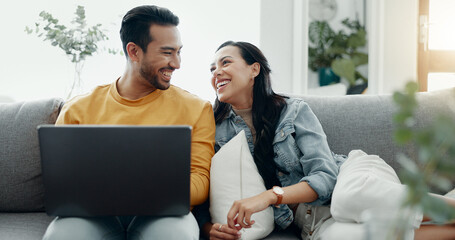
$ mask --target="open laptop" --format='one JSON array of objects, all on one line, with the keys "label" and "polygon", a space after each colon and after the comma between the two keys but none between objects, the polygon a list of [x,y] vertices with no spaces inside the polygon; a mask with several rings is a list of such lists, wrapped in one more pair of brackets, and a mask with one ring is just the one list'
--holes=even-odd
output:
[{"label": "open laptop", "polygon": [[140,126],[106,125],[42,125],[37,128],[41,153],[43,179],[45,188],[45,207],[48,215],[57,216],[75,216],[82,217],[136,215],[163,216],[184,215],[189,213],[190,207],[190,172],[191,150],[191,126]]}]

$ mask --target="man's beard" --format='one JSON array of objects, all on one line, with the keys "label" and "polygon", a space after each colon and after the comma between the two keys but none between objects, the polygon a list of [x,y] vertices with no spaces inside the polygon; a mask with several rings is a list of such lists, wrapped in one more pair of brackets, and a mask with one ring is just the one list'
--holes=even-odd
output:
[{"label": "man's beard", "polygon": [[153,72],[155,72],[153,67],[149,67],[143,64],[142,64],[140,69],[140,73],[142,77],[148,81],[151,85],[157,89],[163,90],[167,90],[170,86],[170,84],[160,84],[158,75]]}]

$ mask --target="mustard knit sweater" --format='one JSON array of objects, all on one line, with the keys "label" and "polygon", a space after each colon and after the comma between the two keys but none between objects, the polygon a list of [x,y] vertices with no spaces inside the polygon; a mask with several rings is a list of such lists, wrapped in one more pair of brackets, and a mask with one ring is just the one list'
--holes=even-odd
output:
[{"label": "mustard knit sweater", "polygon": [[207,199],[209,190],[209,175],[211,158],[214,154],[215,122],[212,108],[209,102],[204,101],[197,97],[173,85],[168,90],[156,90],[150,94],[142,98],[135,100],[129,100],[124,98],[119,95],[116,87],[116,81],[111,84],[103,85],[96,88],[89,94],[76,97],[72,99],[64,105],[58,118],[56,124],[92,124],[135,125],[187,125],[192,126],[191,167],[191,207],[202,203]]}]

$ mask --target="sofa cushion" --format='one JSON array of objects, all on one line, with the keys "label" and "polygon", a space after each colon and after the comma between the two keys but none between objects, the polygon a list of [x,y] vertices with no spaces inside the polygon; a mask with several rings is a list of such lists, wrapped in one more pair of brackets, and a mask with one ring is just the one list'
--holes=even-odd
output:
[{"label": "sofa cushion", "polygon": [[[365,214],[369,212],[375,214],[383,215],[391,219],[398,214],[404,214],[400,210],[407,191],[405,185],[402,185],[395,171],[382,159],[376,155],[369,155],[360,150],[354,150],[349,153],[348,158],[341,166],[336,185],[332,195],[331,210],[332,216],[337,222],[360,223],[365,221]],[[412,211],[407,214],[410,225],[409,229],[419,228],[423,217],[423,213],[419,211]]]},{"label": "sofa cushion", "polygon": [[0,213],[0,239],[17,240],[41,240],[47,228],[47,227],[54,218],[49,216],[44,213]]},{"label": "sofa cushion", "polygon": [[[227,215],[234,201],[251,197],[266,191],[263,180],[258,171],[248,147],[248,143],[243,130],[227,143],[223,145],[219,151],[213,156],[211,165],[210,192],[210,212],[213,223],[227,224]],[[274,215],[272,207],[269,207],[264,210],[253,214],[250,218],[255,221],[251,228],[245,228],[241,230],[242,234],[242,239],[262,239],[273,231],[274,227]]]},{"label": "sofa cushion", "polygon": [[[415,149],[411,147],[404,148],[396,145],[393,139],[394,127],[393,117],[397,109],[397,105],[393,101],[392,95],[349,95],[347,96],[328,97],[326,96],[296,96],[304,99],[309,105],[320,121],[323,128],[326,134],[329,145],[333,152],[346,155],[353,149],[359,149],[363,150],[369,154],[378,155],[383,159],[397,171],[402,167],[395,161],[398,153],[415,153]],[[431,92],[418,93],[416,98],[419,104],[415,117],[417,129],[427,125],[432,121],[440,114],[444,114],[455,119],[455,88]]]},{"label": "sofa cushion", "polygon": [[41,211],[45,208],[43,199],[44,191],[41,175],[41,166],[37,132],[36,127],[41,124],[51,124],[55,123],[57,117],[61,106],[63,102],[61,99],[48,99],[42,100],[14,103],[0,104],[0,207],[0,212],[14,212]]}]

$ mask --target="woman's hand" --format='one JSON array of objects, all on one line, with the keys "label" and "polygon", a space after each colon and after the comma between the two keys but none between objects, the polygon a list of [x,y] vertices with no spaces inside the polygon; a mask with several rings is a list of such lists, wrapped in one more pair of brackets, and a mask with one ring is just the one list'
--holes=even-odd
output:
[{"label": "woman's hand", "polygon": [[240,200],[234,201],[232,206],[228,213],[227,218],[228,227],[233,228],[237,227],[244,228],[249,228],[253,225],[255,221],[250,219],[253,213],[259,212],[265,209],[276,202],[277,198],[275,194],[269,190],[258,195],[248,198]]},{"label": "woman's hand", "polygon": [[242,228],[230,228],[228,225],[224,224],[214,223],[216,224],[213,224],[209,232],[210,240],[223,239],[240,239],[241,236],[239,230]]}]

